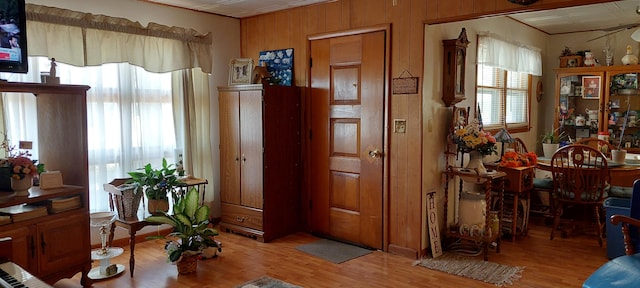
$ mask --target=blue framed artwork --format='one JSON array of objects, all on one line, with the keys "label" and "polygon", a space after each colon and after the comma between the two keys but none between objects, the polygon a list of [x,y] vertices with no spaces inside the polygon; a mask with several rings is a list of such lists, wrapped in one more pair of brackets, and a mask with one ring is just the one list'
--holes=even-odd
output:
[{"label": "blue framed artwork", "polygon": [[293,48],[267,51],[261,51],[259,54],[259,66],[265,66],[271,77],[271,83],[283,86],[292,86],[293,78]]}]

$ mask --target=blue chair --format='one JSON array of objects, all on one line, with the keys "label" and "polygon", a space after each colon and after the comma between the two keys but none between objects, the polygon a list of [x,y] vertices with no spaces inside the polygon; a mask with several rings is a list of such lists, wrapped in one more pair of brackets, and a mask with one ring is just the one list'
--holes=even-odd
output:
[{"label": "blue chair", "polygon": [[640,180],[635,180],[633,187],[633,191],[630,209],[630,216],[620,215],[612,215],[610,220],[613,225],[617,225],[621,223],[625,249],[625,255],[613,259],[603,265],[587,278],[583,284],[583,288],[596,288],[600,287],[613,288],[625,288],[638,287],[640,282],[640,253],[636,253],[636,248],[638,244],[638,230],[640,227]]}]

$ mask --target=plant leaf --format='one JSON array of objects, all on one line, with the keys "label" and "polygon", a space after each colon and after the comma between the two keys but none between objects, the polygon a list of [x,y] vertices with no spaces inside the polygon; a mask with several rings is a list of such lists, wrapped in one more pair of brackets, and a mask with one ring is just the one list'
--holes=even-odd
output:
[{"label": "plant leaf", "polygon": [[198,198],[199,196],[197,190],[193,187],[187,194],[184,199],[185,205],[185,207],[184,214],[193,219],[195,215],[196,211],[198,207]]}]

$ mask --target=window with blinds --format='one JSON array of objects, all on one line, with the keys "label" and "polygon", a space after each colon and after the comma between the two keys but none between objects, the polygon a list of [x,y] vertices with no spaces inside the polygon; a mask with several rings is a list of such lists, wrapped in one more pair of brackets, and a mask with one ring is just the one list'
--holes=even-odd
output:
[{"label": "window with blinds", "polygon": [[531,77],[528,73],[513,72],[486,65],[479,64],[477,74],[477,93],[476,98],[485,130],[496,130],[504,127],[511,132],[515,132],[526,131],[529,126],[529,101]]}]

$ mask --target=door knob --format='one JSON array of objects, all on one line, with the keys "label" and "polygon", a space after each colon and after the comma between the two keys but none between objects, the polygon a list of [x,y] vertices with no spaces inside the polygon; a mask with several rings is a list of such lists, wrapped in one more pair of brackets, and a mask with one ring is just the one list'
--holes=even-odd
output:
[{"label": "door knob", "polygon": [[374,158],[374,159],[377,158],[381,158],[382,156],[382,152],[380,150],[376,149],[375,150],[371,150],[369,153],[369,157]]}]

